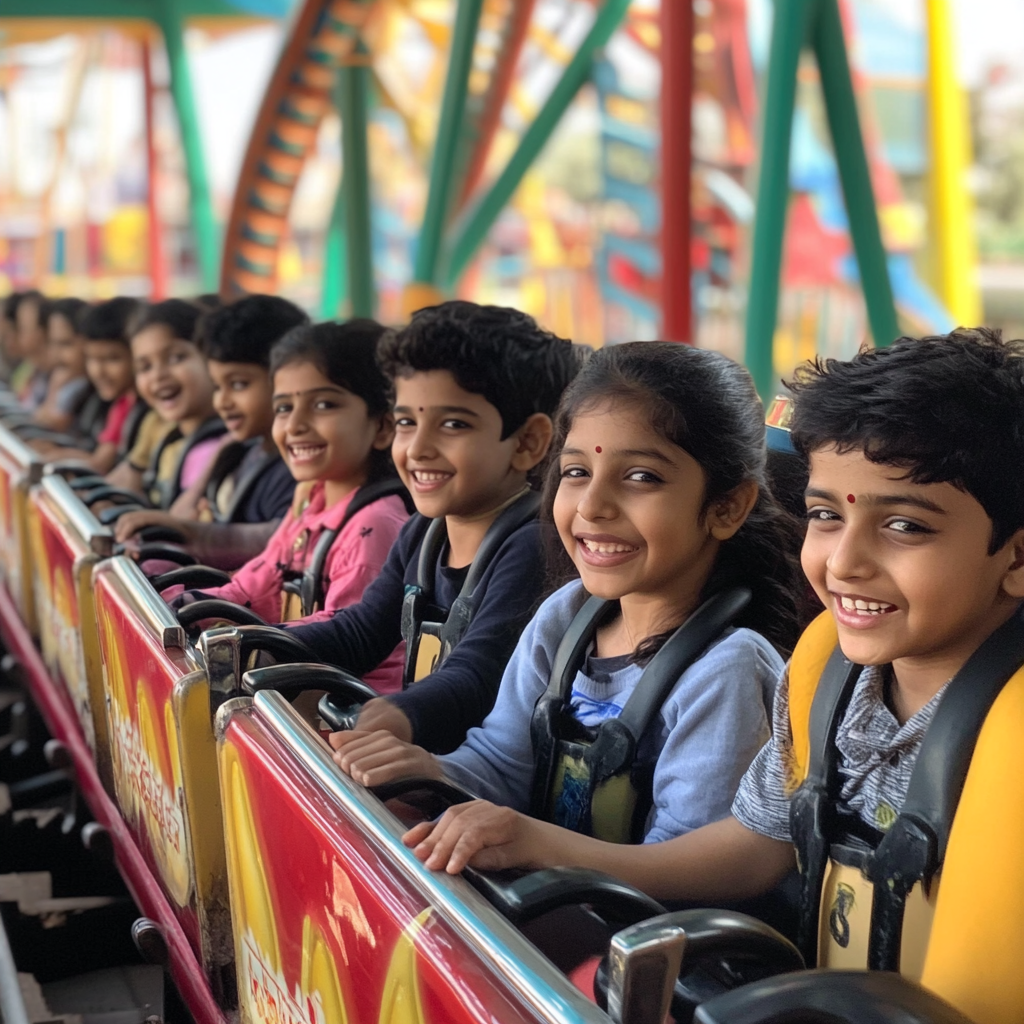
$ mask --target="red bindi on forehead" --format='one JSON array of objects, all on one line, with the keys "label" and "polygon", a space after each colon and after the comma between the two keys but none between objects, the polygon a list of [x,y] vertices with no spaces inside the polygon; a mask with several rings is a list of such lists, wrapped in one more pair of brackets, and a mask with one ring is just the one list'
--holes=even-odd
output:
[{"label": "red bindi on forehead", "polygon": [[595,452],[597,453],[601,453],[603,451],[602,450],[601,446],[596,446],[595,448]]},{"label": "red bindi on forehead", "polygon": [[854,495],[852,494],[848,494],[847,497],[847,501],[852,504],[855,503],[856,499]]}]

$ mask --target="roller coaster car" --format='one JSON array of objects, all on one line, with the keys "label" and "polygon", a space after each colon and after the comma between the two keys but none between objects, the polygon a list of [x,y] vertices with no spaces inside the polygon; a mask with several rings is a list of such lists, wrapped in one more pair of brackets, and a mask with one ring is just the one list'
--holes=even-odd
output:
[{"label": "roller coaster car", "polygon": [[25,625],[33,636],[38,634],[33,585],[33,570],[29,540],[29,526],[28,509],[30,488],[42,479],[43,463],[37,454],[7,428],[0,426],[0,562],[7,587]]},{"label": "roller coaster car", "polygon": [[[500,877],[467,870],[461,878],[428,871],[399,840],[406,825],[391,812],[396,797],[407,808],[418,789],[446,805],[469,797],[445,783],[415,779],[370,792],[352,782],[333,764],[328,748],[282,695],[269,687],[274,669],[267,676],[246,675],[255,697],[230,699],[218,712],[216,726],[241,1017],[248,1024],[280,1017],[307,1020],[391,1020],[402,1003],[417,1022],[497,1019],[661,1024],[670,1008],[676,1021],[699,1020],[708,1024],[869,1021],[966,1024],[966,1019],[910,982],[895,976],[802,971],[803,961],[791,943],[755,919],[720,911],[686,911],[668,915],[649,897],[596,872],[566,868]],[[596,1003],[551,962],[566,960],[567,947],[582,944],[576,959],[592,952],[594,928],[603,929],[606,963],[594,980]],[[542,927],[563,912],[574,912],[570,927]]]}]

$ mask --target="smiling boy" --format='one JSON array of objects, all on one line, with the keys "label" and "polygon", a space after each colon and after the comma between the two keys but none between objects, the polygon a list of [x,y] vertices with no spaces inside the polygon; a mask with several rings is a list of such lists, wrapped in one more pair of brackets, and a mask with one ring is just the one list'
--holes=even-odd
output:
[{"label": "smiling boy", "polygon": [[[462,804],[406,837],[429,867],[457,872],[468,863],[480,868],[579,866],[608,872],[663,900],[733,901],[767,892],[798,864],[793,845],[805,836],[797,807],[816,728],[809,708],[836,637],[847,662],[846,704],[836,704],[834,743],[818,739],[834,766],[820,823],[830,844],[851,833],[876,854],[903,809],[918,753],[948,689],[960,703],[978,688],[979,676],[959,672],[996,630],[1017,623],[1024,590],[1024,380],[1024,342],[1001,342],[997,334],[979,329],[919,340],[903,339],[888,349],[862,353],[847,363],[828,359],[797,374],[793,442],[810,461],[803,568],[827,610],[805,634],[777,691],[773,736],[744,775],[730,817],[667,842],[638,848],[602,843],[485,803]],[[1018,669],[996,696],[981,733],[970,737],[976,763],[999,766],[999,795],[968,773],[957,813],[971,824],[952,828],[942,878],[923,980],[976,1020],[1007,1021],[1024,1019],[1024,983],[1013,955],[1024,905],[1020,884],[1001,884],[1024,863],[1024,810],[1015,786],[1024,773],[1024,673]],[[802,911],[813,949],[819,924],[818,905],[812,898]],[[870,889],[864,919],[874,951],[875,927]],[[845,908],[824,914],[824,940]],[[907,957],[903,968],[920,975],[923,963]],[[942,895],[960,892],[959,912]],[[1010,737],[993,755],[991,737]],[[899,965],[900,933],[895,933],[895,963]],[[850,937],[837,927],[837,945]]]},{"label": "smiling boy", "polygon": [[[579,361],[570,344],[540,329],[532,318],[518,311],[451,301],[416,313],[407,327],[382,337],[377,356],[395,388],[393,461],[419,512],[403,529],[378,580],[368,588],[360,604],[340,611],[330,620],[292,630],[326,661],[361,675],[377,666],[400,642],[405,590],[415,584],[427,519],[444,518],[447,540],[433,572],[433,602],[442,616],[455,600],[489,527],[503,511],[529,490],[531,474],[546,456],[552,435],[552,414]],[[492,706],[505,665],[541,591],[543,577],[540,526],[533,520],[517,528],[499,548],[478,582],[474,617],[456,646],[438,668],[401,693],[367,703],[359,719],[359,732],[382,729],[438,753],[456,748],[472,726],[480,723]]]}]

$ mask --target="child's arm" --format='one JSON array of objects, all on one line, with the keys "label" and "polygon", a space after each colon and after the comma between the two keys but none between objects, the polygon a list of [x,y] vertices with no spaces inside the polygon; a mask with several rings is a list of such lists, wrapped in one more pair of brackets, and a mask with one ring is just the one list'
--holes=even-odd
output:
[{"label": "child's arm", "polygon": [[540,550],[540,525],[531,523],[516,531],[499,550],[481,584],[483,591],[479,606],[463,638],[438,670],[401,693],[386,698],[405,714],[411,724],[413,742],[435,752],[448,752],[459,746],[471,728],[481,724],[493,706],[503,672],[542,592],[544,571]]},{"label": "child's arm", "polygon": [[602,842],[479,800],[451,807],[436,823],[425,822],[410,830],[402,839],[430,869],[456,874],[468,865],[485,870],[498,870],[515,867],[535,869],[560,866],[585,867],[610,874],[658,899],[703,902],[735,901],[759,895],[773,888],[796,864],[793,844],[762,836],[729,817],[664,843],[635,846]]}]

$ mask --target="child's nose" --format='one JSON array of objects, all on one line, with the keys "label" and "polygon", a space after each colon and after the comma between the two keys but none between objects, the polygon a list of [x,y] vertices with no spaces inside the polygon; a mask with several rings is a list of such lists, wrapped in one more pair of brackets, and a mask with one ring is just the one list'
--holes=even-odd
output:
[{"label": "child's nose", "polygon": [[826,561],[827,570],[835,579],[848,579],[863,578],[871,574],[871,563],[867,540],[862,531],[848,525],[837,534]]},{"label": "child's nose", "polygon": [[408,456],[413,459],[427,459],[437,456],[436,446],[431,432],[424,429],[416,429],[408,445]]},{"label": "child's nose", "polygon": [[616,506],[608,489],[597,482],[591,480],[578,500],[577,511],[581,517],[588,521],[592,522],[614,518],[616,514]]}]

